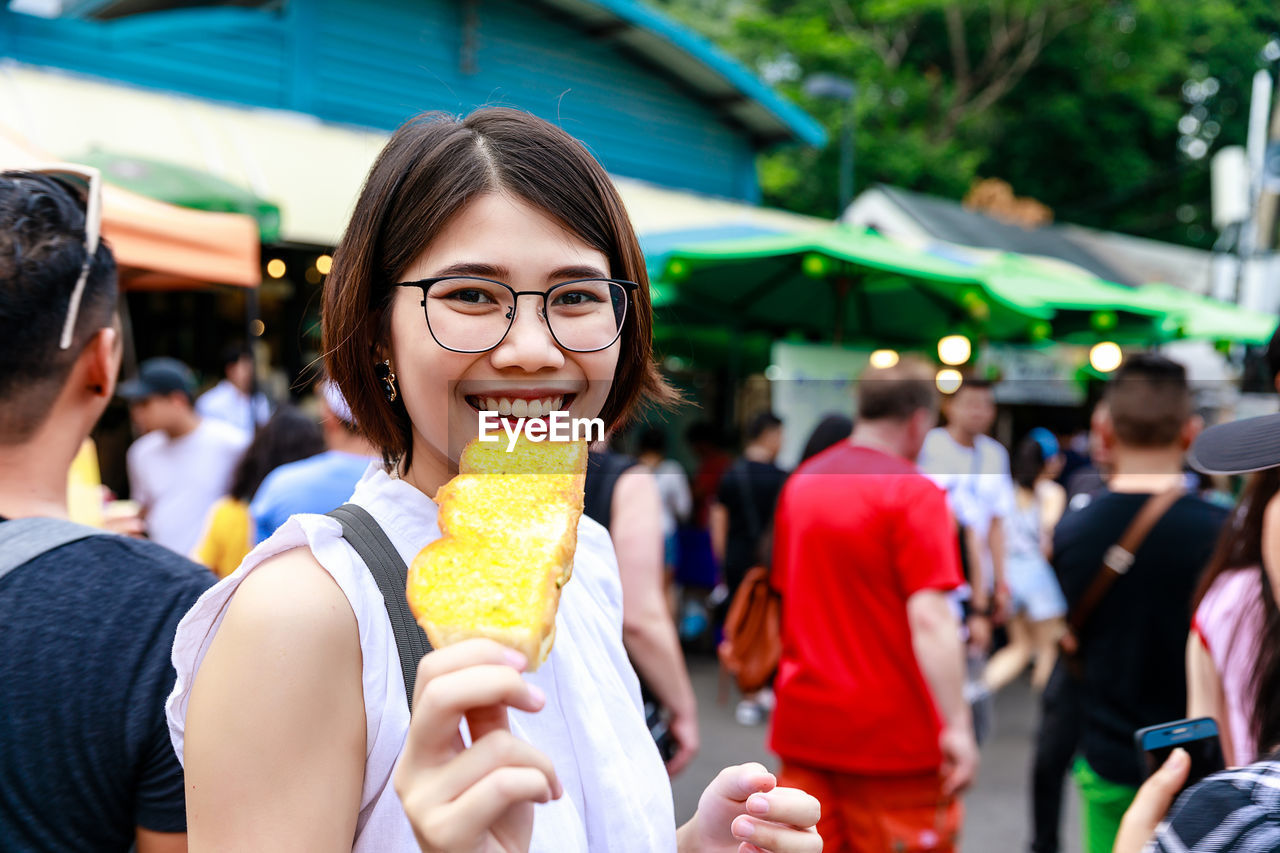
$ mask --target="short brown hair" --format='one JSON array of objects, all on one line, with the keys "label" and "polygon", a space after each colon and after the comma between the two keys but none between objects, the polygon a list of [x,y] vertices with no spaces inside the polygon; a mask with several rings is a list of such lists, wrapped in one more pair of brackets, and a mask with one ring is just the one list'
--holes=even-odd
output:
[{"label": "short brown hair", "polygon": [[652,357],[652,310],[645,260],[621,199],[605,171],[576,139],[544,120],[515,109],[490,107],[476,110],[464,119],[441,112],[424,113],[397,129],[372,166],[343,237],[335,251],[332,268],[323,292],[322,320],[325,367],[349,403],[358,427],[389,461],[409,454],[412,428],[404,407],[387,403],[374,370],[380,343],[387,339],[389,307],[395,283],[455,215],[475,197],[490,192],[509,192],[545,212],[609,259],[611,276],[636,282],[630,321],[624,325],[618,370],[600,415],[610,431],[623,425],[633,416],[641,401],[661,407],[673,403],[678,396],[663,380]]},{"label": "short brown hair", "polygon": [[1184,366],[1165,357],[1151,353],[1138,353],[1127,358],[1107,385],[1105,396],[1115,434],[1120,442],[1131,447],[1165,447],[1177,441],[1192,415],[1192,397]]},{"label": "short brown hair", "polygon": [[892,367],[883,368],[869,367],[860,375],[856,394],[857,404],[857,419],[866,421],[889,420],[904,421],[921,409],[935,410],[937,406],[934,371],[928,364],[919,358],[905,357]]}]

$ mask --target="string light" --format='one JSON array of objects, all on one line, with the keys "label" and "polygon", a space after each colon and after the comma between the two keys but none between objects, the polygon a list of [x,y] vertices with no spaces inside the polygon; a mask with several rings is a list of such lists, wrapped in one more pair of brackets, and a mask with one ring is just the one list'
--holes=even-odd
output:
[{"label": "string light", "polygon": [[1091,366],[1097,371],[1103,373],[1109,373],[1117,369],[1123,361],[1123,354],[1118,344],[1110,341],[1104,341],[1093,346],[1090,351],[1089,358]]},{"label": "string light", "polygon": [[936,384],[938,389],[941,393],[949,395],[955,393],[961,386],[963,379],[962,374],[957,370],[953,368],[945,368],[938,371],[936,375]]},{"label": "string light", "polygon": [[937,348],[939,360],[948,365],[955,366],[964,364],[970,359],[972,352],[972,346],[970,340],[963,335],[948,335],[939,340]]},{"label": "string light", "polygon": [[895,366],[899,361],[899,353],[892,349],[879,349],[872,352],[869,357],[869,363],[871,367],[879,369],[886,369]]}]

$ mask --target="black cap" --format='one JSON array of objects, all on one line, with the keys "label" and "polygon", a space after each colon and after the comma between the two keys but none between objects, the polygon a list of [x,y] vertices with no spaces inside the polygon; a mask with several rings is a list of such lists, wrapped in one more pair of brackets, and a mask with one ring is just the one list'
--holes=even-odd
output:
[{"label": "black cap", "polygon": [[175,359],[167,357],[157,357],[141,362],[137,376],[120,384],[117,394],[121,397],[130,401],[143,399],[151,396],[168,394],[181,391],[191,397],[196,389],[196,381],[193,373],[186,365]]},{"label": "black cap", "polygon": [[1280,466],[1280,412],[1217,425],[1209,428],[1198,436],[1188,455],[1188,463],[1194,468],[1206,474],[1242,474]]}]

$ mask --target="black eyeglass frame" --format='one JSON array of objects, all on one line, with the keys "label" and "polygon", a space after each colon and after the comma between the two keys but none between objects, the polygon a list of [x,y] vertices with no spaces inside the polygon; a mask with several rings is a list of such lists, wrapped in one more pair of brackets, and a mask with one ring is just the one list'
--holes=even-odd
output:
[{"label": "black eyeglass frame", "polygon": [[[491,351],[502,344],[513,325],[518,308],[518,299],[522,296],[536,296],[542,299],[540,315],[558,346],[567,351],[578,353],[592,353],[607,349],[620,339],[633,300],[632,293],[640,287],[638,283],[626,280],[603,278],[585,278],[557,283],[545,291],[518,291],[504,282],[477,276],[452,275],[435,277],[412,281],[395,283],[393,287],[416,287],[422,290],[422,305],[428,330],[438,345],[450,351],[469,354],[476,354]],[[469,350],[447,346],[441,341],[432,328],[427,310],[427,292],[431,286],[440,282],[453,280],[475,281],[498,285],[507,289],[513,295],[507,328],[493,345],[481,349]],[[557,336],[553,325],[547,320],[547,305],[549,296],[562,288],[585,282],[604,282],[620,285],[624,291],[623,316],[619,322],[616,336],[603,346],[585,350],[566,346]]]}]

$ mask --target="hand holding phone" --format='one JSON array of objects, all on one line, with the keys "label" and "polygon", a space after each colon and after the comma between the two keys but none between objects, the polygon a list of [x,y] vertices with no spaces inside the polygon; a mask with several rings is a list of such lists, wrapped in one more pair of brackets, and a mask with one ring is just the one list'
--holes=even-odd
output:
[{"label": "hand holding phone", "polygon": [[1143,728],[1135,733],[1135,740],[1143,770],[1144,778],[1150,776],[1163,765],[1171,753],[1179,747],[1185,750],[1190,758],[1190,768],[1183,790],[1211,774],[1225,769],[1225,762],[1218,734],[1217,724],[1211,717],[1192,719],[1185,719]]}]

